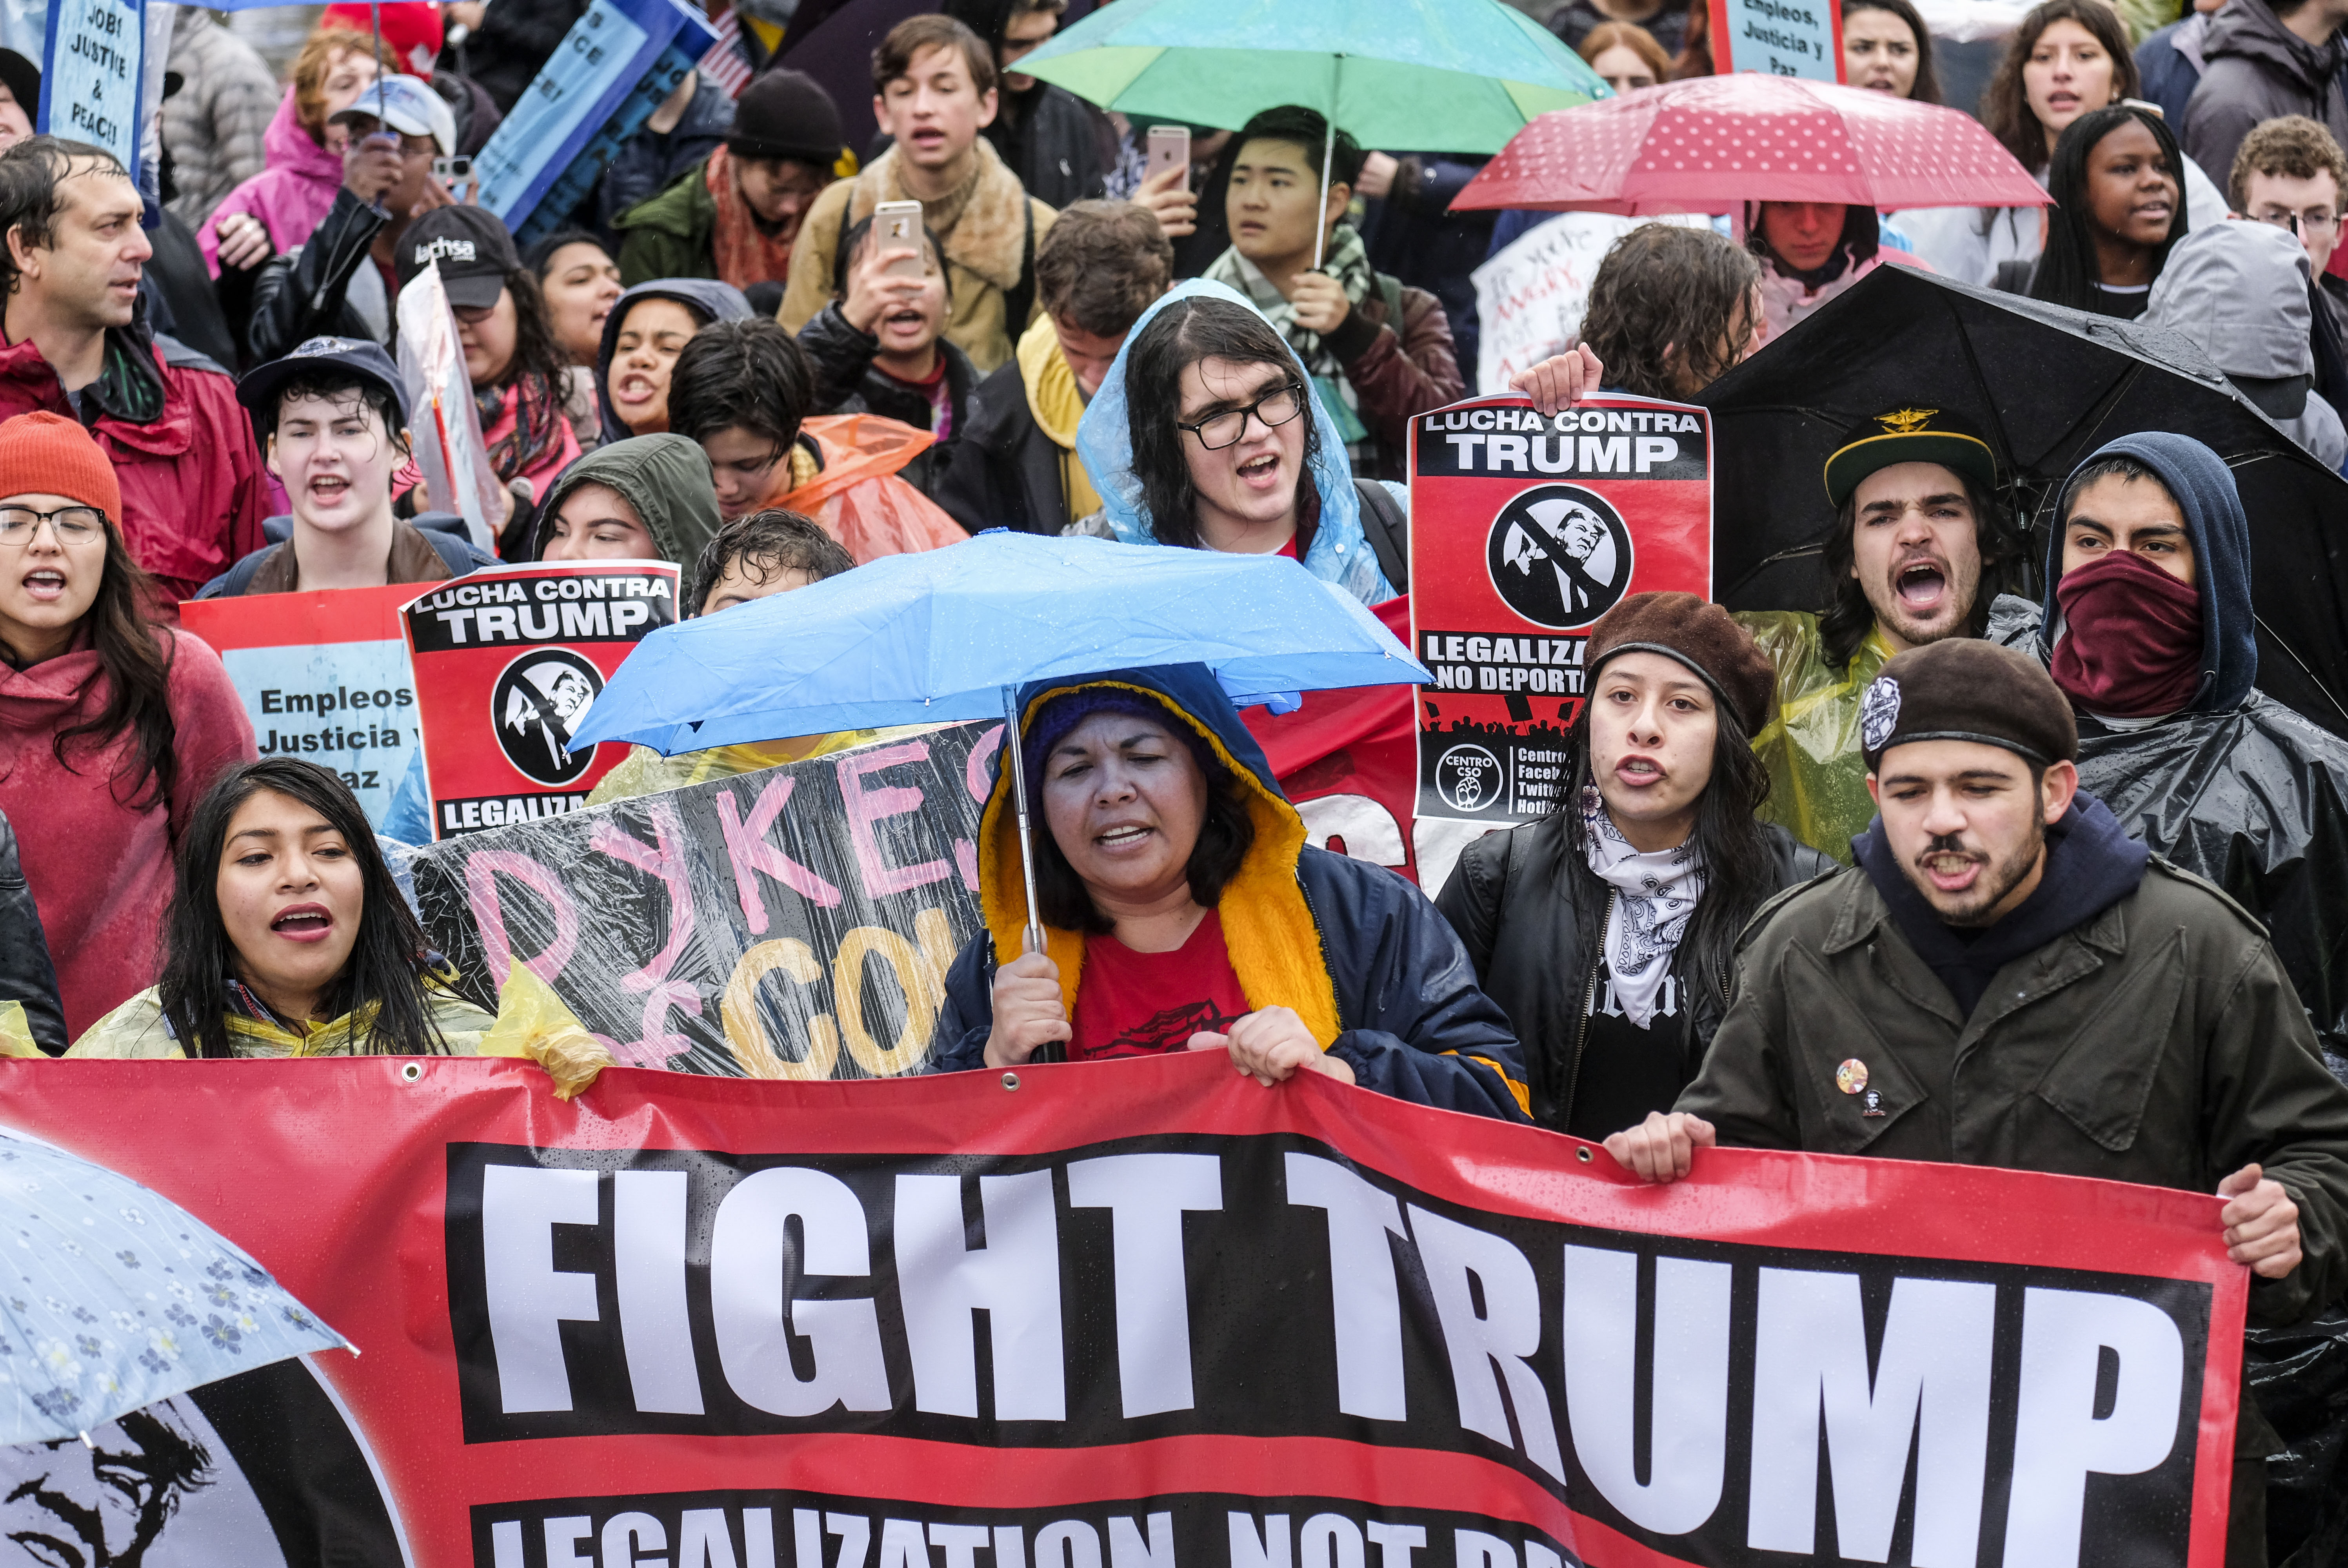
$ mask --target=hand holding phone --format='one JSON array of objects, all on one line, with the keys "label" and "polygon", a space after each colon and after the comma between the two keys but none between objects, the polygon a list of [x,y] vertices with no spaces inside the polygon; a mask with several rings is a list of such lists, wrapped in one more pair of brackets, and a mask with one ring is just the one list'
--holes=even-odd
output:
[{"label": "hand holding phone", "polygon": [[1157,177],[1169,169],[1181,169],[1180,188],[1188,191],[1190,162],[1190,131],[1185,126],[1152,126],[1146,132],[1146,178]]},{"label": "hand holding phone", "polygon": [[872,241],[880,251],[905,251],[911,254],[893,257],[883,269],[886,276],[919,280],[926,274],[922,207],[919,201],[881,202],[875,208],[871,231]]}]

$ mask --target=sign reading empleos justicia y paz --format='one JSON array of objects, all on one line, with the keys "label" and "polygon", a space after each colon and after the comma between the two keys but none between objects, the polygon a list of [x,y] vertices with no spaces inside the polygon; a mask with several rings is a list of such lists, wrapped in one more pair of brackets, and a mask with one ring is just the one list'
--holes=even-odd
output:
[{"label": "sign reading empleos justicia y paz", "polygon": [[[566,1105],[527,1062],[438,1059],[251,1062],[230,1073],[141,1061],[13,1075],[0,1121],[103,1162],[205,1215],[366,1353],[310,1357],[310,1436],[270,1460],[268,1520],[311,1561],[527,1568],[1557,1568],[1895,1561],[1928,1568],[2220,1568],[2247,1287],[2209,1196],[1994,1169],[1706,1150],[1686,1183],[1652,1189],[1563,1136],[1410,1105],[1308,1074],[1268,1092],[1207,1056],[1182,1056],[856,1082],[753,1081],[617,1068]],[[209,1408],[295,1399],[308,1378],[219,1391]],[[215,1486],[251,1486],[224,1431]],[[143,1434],[99,1430],[93,1452],[113,1462]],[[238,1161],[207,1157],[232,1117],[242,1131]],[[40,1464],[95,1463],[69,1442]]]},{"label": "sign reading empleos justicia y paz", "polygon": [[1709,40],[1717,74],[1749,71],[1836,83],[1844,80],[1840,5],[1834,0],[1709,0]]}]

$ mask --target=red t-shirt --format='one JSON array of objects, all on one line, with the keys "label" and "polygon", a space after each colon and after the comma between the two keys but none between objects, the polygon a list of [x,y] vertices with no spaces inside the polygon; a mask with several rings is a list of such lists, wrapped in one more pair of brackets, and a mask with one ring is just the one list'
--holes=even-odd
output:
[{"label": "red t-shirt", "polygon": [[1292,534],[1291,538],[1282,545],[1274,554],[1293,560],[1300,560],[1295,536]]},{"label": "red t-shirt", "polygon": [[1210,909],[1180,948],[1160,953],[1138,952],[1107,935],[1088,937],[1074,1019],[1070,1060],[1117,1058],[1185,1050],[1194,1031],[1222,1031],[1251,1009],[1230,962],[1218,914]]}]

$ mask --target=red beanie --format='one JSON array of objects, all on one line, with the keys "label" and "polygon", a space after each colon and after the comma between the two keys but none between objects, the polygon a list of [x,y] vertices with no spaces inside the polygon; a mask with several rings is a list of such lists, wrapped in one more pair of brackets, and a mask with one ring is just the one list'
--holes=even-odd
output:
[{"label": "red beanie", "polygon": [[[396,71],[428,79],[444,42],[443,26],[438,5],[410,0],[397,0],[380,5],[384,46]],[[371,7],[364,4],[336,4],[326,6],[321,26],[347,28],[372,35]]]},{"label": "red beanie", "polygon": [[0,497],[31,494],[56,495],[98,508],[118,525],[121,520],[121,493],[112,465],[89,433],[74,420],[46,411],[24,414],[0,421]]}]

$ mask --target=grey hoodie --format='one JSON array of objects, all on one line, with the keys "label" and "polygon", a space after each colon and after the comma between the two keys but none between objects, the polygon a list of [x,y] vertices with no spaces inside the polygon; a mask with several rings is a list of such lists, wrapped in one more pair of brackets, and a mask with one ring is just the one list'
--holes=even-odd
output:
[{"label": "grey hoodie", "polygon": [[2206,67],[2187,107],[2180,138],[2184,151],[2225,191],[2240,142],[2255,125],[2283,115],[2305,115],[2326,126],[2335,138],[2348,144],[2348,98],[2338,80],[2344,46],[2337,35],[2322,48],[2312,46],[2285,27],[2268,0],[2230,0],[2211,18],[2202,46]]},{"label": "grey hoodie", "polygon": [[605,442],[626,440],[633,434],[613,411],[608,374],[616,352],[616,341],[629,310],[635,302],[647,298],[671,299],[684,304],[699,317],[702,326],[716,321],[747,320],[754,313],[741,291],[721,282],[703,279],[669,278],[651,280],[625,291],[606,318],[595,366],[595,385]]},{"label": "grey hoodie", "polygon": [[2348,435],[2338,414],[2321,396],[2307,390],[2313,374],[2309,259],[2301,242],[2286,230],[2242,220],[2193,230],[2175,245],[2151,290],[2143,323],[2174,331],[2195,343],[2250,401],[2324,466],[2337,472],[2348,458]]}]

